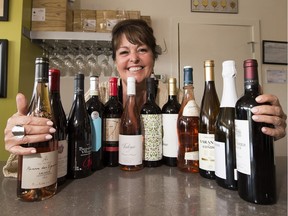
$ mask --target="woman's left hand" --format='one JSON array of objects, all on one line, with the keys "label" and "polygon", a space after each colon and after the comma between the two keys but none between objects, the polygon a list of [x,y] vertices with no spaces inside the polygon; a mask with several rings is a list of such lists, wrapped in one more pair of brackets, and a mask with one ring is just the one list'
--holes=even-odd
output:
[{"label": "woman's left hand", "polygon": [[269,94],[263,94],[256,97],[256,101],[259,103],[268,103],[272,105],[261,105],[253,107],[251,111],[254,115],[252,117],[253,120],[257,122],[262,122],[270,124],[272,124],[275,128],[265,127],[262,128],[262,132],[268,135],[272,136],[277,140],[284,137],[286,134],[286,128],[287,124],[286,122],[287,116],[283,111],[278,98],[277,96]]}]

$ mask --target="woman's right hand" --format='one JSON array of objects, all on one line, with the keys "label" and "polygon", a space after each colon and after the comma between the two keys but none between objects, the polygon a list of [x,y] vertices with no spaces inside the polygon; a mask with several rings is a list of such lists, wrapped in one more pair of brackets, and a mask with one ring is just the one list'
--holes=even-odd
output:
[{"label": "woman's right hand", "polygon": [[[52,139],[52,135],[56,130],[53,126],[53,122],[46,118],[27,116],[28,108],[27,101],[24,95],[19,92],[16,97],[17,113],[13,114],[7,121],[6,127],[4,131],[4,135],[5,147],[6,150],[13,154],[20,155],[25,155],[33,153],[36,153],[36,149],[32,147],[22,147],[21,144],[33,143],[46,141]],[[18,138],[12,134],[12,128],[16,125],[22,125],[25,129],[25,136],[21,138]]]}]

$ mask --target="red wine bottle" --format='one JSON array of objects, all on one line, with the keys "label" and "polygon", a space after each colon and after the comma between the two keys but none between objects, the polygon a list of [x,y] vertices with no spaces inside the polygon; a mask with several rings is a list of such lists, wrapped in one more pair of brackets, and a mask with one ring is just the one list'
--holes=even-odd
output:
[{"label": "red wine bottle", "polygon": [[199,134],[198,139],[199,137],[199,172],[201,176],[210,179],[215,179],[215,150],[214,152],[215,126],[216,118],[219,112],[220,105],[215,86],[214,77],[214,60],[206,60],[204,63],[204,73],[205,81],[204,92],[201,103],[200,112]]},{"label": "red wine bottle", "polygon": [[162,118],[161,111],[160,107],[156,104],[155,99],[155,89],[156,87],[154,78],[147,78],[146,81],[147,95],[147,99],[146,103],[142,106],[141,113],[141,117],[143,124],[144,146],[144,166],[149,167],[156,167],[162,165]]},{"label": "red wine bottle", "polygon": [[117,83],[117,78],[115,77],[111,77],[109,81],[109,99],[105,105],[104,106],[104,132],[103,141],[104,151],[103,153],[104,165],[109,166],[118,166],[119,164],[119,134],[121,117],[123,112],[123,107],[118,98]]},{"label": "red wine bottle", "polygon": [[75,178],[73,179],[83,178],[88,176],[92,173],[91,170],[92,163],[91,156],[91,128],[89,116],[86,107],[84,95],[84,74],[76,74],[74,80],[74,100],[69,114],[68,121],[68,172],[69,178]]},{"label": "red wine bottle", "polygon": [[198,173],[199,171],[199,163],[198,140],[199,118],[199,108],[195,100],[194,94],[193,77],[193,70],[191,66],[184,66],[184,76],[183,97],[177,121],[178,147],[179,145],[177,160],[177,166],[181,171],[185,172]]},{"label": "red wine bottle", "polygon": [[174,167],[177,166],[178,144],[177,128],[177,124],[178,114],[181,106],[179,102],[178,103],[177,95],[176,78],[169,78],[168,87],[168,98],[167,102],[163,105],[162,110],[163,132],[163,162],[165,165]]},{"label": "red wine bottle", "polygon": [[54,113],[54,116],[56,116],[55,120],[55,124],[57,129],[56,131],[58,140],[58,161],[57,172],[58,184],[62,184],[65,182],[67,174],[68,149],[67,136],[68,132],[66,115],[62,105],[60,93],[60,70],[56,69],[50,69],[49,72],[49,85],[51,105]]},{"label": "red wine bottle", "polygon": [[235,127],[234,123],[235,117],[235,105],[237,100],[236,85],[236,74],[235,61],[231,60],[223,61],[222,68],[223,86],[223,90],[219,113],[216,119],[215,128],[215,140],[214,144],[215,148],[215,172],[216,180],[217,184],[225,188],[233,190],[237,190],[237,180],[236,159],[235,136]]},{"label": "red wine bottle", "polygon": [[121,170],[128,171],[134,171],[139,170],[143,168],[143,139],[141,127],[141,122],[140,115],[136,101],[135,78],[133,77],[127,77],[127,99],[121,119],[119,137],[119,162]]},{"label": "red wine bottle", "polygon": [[[32,147],[36,148],[37,153],[28,155],[19,155],[18,158],[17,193],[18,198],[24,201],[37,201],[44,200],[51,197],[56,193],[57,187],[57,172],[58,150],[58,145],[57,132],[50,141],[31,143],[21,145],[24,147]],[[35,65],[35,80],[33,93],[29,108],[28,115],[29,116],[41,117],[51,119],[55,124],[53,110],[51,105],[48,87],[48,78],[49,62],[47,58],[36,58]],[[57,129],[56,125],[53,126]]]},{"label": "red wine bottle", "polygon": [[90,97],[86,103],[87,111],[90,117],[91,122],[92,136],[92,171],[100,170],[104,167],[103,164],[103,139],[102,135],[103,131],[103,121],[104,107],[103,103],[99,100],[99,77],[95,76],[91,76],[90,79],[90,89],[89,91]]},{"label": "red wine bottle", "polygon": [[252,107],[259,105],[254,99],[260,94],[259,90],[258,71],[258,65],[256,59],[249,59],[244,61],[244,95],[237,101],[236,106],[235,128],[236,138],[236,159],[238,178],[238,192],[241,198],[249,202],[260,204],[272,204],[276,202],[276,185],[275,164],[273,144],[273,137],[264,134],[261,130],[262,127],[272,127],[266,123],[256,122],[252,120],[253,113],[251,111]]}]

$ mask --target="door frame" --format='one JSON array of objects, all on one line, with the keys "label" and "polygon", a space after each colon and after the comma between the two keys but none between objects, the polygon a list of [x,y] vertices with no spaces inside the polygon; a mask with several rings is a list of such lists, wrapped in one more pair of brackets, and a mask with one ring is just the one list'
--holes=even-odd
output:
[{"label": "door frame", "polygon": [[233,19],[229,18],[225,19],[205,18],[201,17],[201,19],[195,20],[190,17],[173,17],[171,23],[171,29],[172,35],[171,39],[172,43],[171,45],[172,51],[171,58],[172,64],[172,71],[177,71],[177,78],[179,87],[181,86],[180,79],[182,68],[180,68],[180,38],[179,34],[180,34],[179,28],[181,23],[189,24],[206,25],[232,26],[242,26],[251,28],[251,33],[252,39],[251,43],[254,44],[251,46],[253,58],[258,61],[259,81],[262,85],[262,79],[261,48],[260,25],[260,20],[250,19]]}]

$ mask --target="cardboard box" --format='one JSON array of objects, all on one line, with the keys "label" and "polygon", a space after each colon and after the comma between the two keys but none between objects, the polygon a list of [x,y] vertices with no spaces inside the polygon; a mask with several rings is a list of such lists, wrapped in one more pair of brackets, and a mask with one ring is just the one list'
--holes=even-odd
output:
[{"label": "cardboard box", "polygon": [[95,32],[96,30],[96,22],[97,24],[96,15],[96,11],[94,10],[74,10],[73,13],[73,31],[80,31],[80,32],[84,31],[91,32]]},{"label": "cardboard box", "polygon": [[67,0],[33,0],[32,5],[32,17],[31,30],[36,31],[66,31],[66,20],[67,4]]}]

